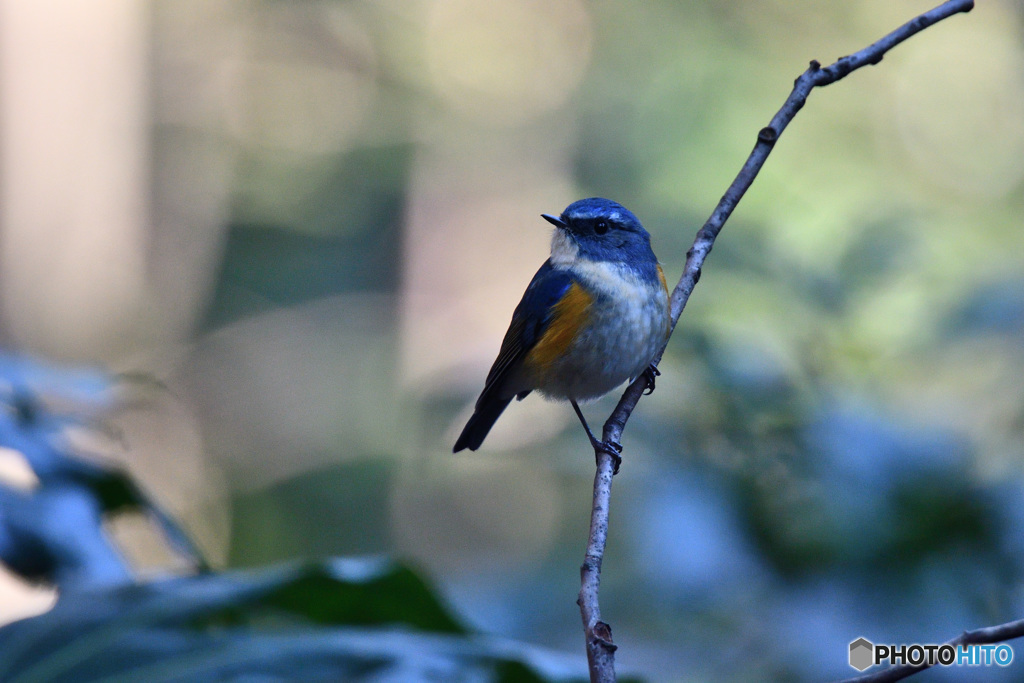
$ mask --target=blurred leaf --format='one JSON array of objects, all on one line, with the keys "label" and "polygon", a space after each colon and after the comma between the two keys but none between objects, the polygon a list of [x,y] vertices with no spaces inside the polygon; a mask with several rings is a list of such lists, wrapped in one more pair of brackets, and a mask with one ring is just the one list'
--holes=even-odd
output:
[{"label": "blurred leaf", "polygon": [[[335,560],[328,562],[273,567],[262,571],[200,575],[102,591],[67,592],[50,613],[0,628],[0,679],[7,681],[54,681],[135,680],[141,681],[250,680],[254,674],[269,680],[512,680],[541,681],[580,673],[577,667],[558,662],[555,656],[531,647],[467,634],[412,570],[377,560]],[[268,619],[269,615],[290,616],[290,620]]]},{"label": "blurred leaf", "polygon": [[947,476],[935,476],[926,483],[910,482],[893,493],[893,536],[887,548],[880,549],[884,554],[883,560],[891,566],[898,563],[912,566],[942,552],[961,553],[969,547],[981,553],[994,546],[999,532],[998,518],[988,499],[961,477]]},{"label": "blurred leaf", "polygon": [[498,663],[495,668],[496,680],[502,683],[541,683],[544,679],[539,676],[528,667],[520,662],[514,661],[504,661]]},{"label": "blurred leaf", "polygon": [[80,472],[75,479],[76,483],[92,491],[105,515],[127,511],[139,511],[150,516],[160,529],[169,545],[177,552],[195,564],[198,569],[205,571],[208,567],[202,553],[178,524],[150,499],[124,471],[116,467],[75,460],[80,467]]},{"label": "blurred leaf", "polygon": [[[171,546],[201,570],[207,569],[202,555],[181,528],[167,515],[117,466],[107,462],[77,458],[60,436],[67,426],[82,423],[95,426],[83,416],[53,411],[37,392],[17,383],[25,367],[42,376],[41,366],[30,361],[18,365],[5,358],[0,364],[0,379],[7,379],[14,388],[7,396],[0,396],[0,413],[0,445],[20,452],[39,480],[38,488],[26,494],[0,489],[0,522],[8,539],[18,539],[15,543],[5,545],[0,555],[9,566],[25,578],[58,582],[65,589],[68,581],[122,581],[127,579],[128,570],[120,554],[111,544],[101,527],[102,517],[128,510],[139,510],[152,517]],[[59,374],[51,369],[50,373],[55,380]],[[73,378],[80,373],[68,373]],[[77,528],[80,533],[68,533]]]},{"label": "blurred leaf", "polygon": [[[351,566],[336,560],[330,563],[309,565],[301,576],[282,584],[278,589],[266,596],[265,603],[304,617],[317,623],[339,625],[371,625],[399,623],[419,629],[438,632],[463,634],[467,632],[449,614],[418,576],[408,568],[384,564],[380,568]],[[369,568],[371,573],[361,576]]]}]

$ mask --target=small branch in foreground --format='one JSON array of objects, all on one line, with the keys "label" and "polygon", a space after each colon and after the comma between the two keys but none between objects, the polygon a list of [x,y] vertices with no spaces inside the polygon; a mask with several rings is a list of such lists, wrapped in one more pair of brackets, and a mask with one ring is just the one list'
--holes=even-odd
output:
[{"label": "small branch in foreground", "polygon": [[[949,0],[908,22],[871,45],[824,68],[816,61],[796,80],[792,92],[768,125],[759,132],[755,147],[707,221],[698,232],[685,262],[683,275],[671,295],[671,326],[673,330],[700,276],[701,268],[723,226],[760,171],[778,138],[803,106],[813,88],[831,84],[863,66],[878,64],[889,50],[926,28],[948,17],[974,9],[974,0]],[[599,601],[600,570],[607,538],[612,476],[614,469],[611,455],[598,449],[590,530],[584,563],[581,567],[581,587],[578,600],[585,634],[591,681],[611,682],[615,680],[614,661],[615,646],[612,641],[610,626],[601,620]],[[621,443],[621,435],[647,384],[641,376],[628,387],[604,426],[603,437],[606,442]],[[654,363],[660,362],[664,347]]]},{"label": "small branch in foreground", "polygon": [[[966,631],[959,636],[950,640],[945,644],[954,646],[980,644],[993,644],[1017,638],[1024,636],[1024,619],[1022,619],[995,626],[981,628],[970,631]],[[901,680],[931,667],[927,665],[912,666],[908,665],[903,665],[881,670],[877,672],[862,675],[840,681],[837,683],[889,683]]]}]

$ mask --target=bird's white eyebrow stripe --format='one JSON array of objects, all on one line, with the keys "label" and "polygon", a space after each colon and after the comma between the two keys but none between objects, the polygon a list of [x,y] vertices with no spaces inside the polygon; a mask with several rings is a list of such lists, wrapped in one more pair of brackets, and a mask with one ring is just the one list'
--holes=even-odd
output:
[{"label": "bird's white eyebrow stripe", "polygon": [[623,215],[618,211],[612,211],[605,213],[586,214],[579,217],[585,220],[591,220],[605,218],[611,222],[620,223],[624,223]]}]

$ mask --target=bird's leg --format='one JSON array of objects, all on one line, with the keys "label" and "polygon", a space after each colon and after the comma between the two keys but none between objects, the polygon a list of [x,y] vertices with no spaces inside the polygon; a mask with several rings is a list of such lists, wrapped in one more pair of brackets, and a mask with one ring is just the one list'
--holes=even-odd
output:
[{"label": "bird's leg", "polygon": [[651,364],[642,374],[647,379],[647,387],[644,393],[649,396],[655,390],[656,378],[662,374],[655,365]]},{"label": "bird's leg", "polygon": [[575,399],[570,399],[571,404],[586,432],[592,446],[597,451],[601,451],[608,454],[612,457],[614,466],[613,475],[618,473],[622,461],[621,456],[622,448],[621,444],[615,442],[599,440],[593,433]]}]

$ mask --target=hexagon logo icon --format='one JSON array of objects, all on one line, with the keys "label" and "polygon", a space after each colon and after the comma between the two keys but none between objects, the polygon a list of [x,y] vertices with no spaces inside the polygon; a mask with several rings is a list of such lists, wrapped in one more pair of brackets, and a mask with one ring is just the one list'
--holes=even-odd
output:
[{"label": "hexagon logo icon", "polygon": [[873,644],[865,638],[861,637],[850,643],[849,648],[849,665],[859,671],[863,671],[873,665]]}]

